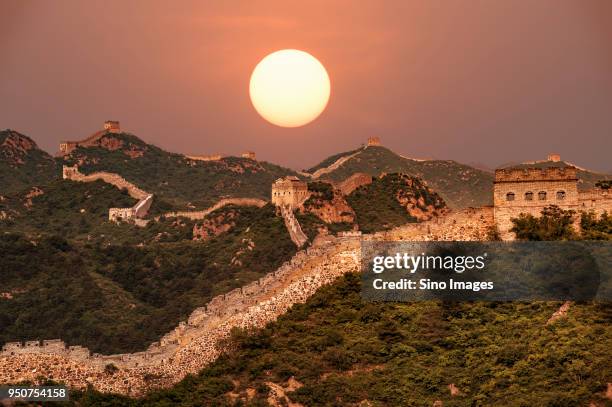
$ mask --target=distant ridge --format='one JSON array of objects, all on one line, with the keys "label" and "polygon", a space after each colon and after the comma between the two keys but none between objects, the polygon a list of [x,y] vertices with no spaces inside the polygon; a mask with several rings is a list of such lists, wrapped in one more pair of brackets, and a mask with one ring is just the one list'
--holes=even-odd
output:
[{"label": "distant ridge", "polygon": [[421,178],[426,181],[428,185],[441,195],[451,208],[477,207],[491,204],[491,193],[493,178],[492,172],[482,170],[450,160],[432,160],[407,158],[379,145],[369,145],[358,149],[336,154],[327,158],[320,163],[308,170],[314,178],[315,172],[323,180],[327,179],[333,182],[341,182],[357,173],[363,173],[373,176],[390,173],[400,173]]}]

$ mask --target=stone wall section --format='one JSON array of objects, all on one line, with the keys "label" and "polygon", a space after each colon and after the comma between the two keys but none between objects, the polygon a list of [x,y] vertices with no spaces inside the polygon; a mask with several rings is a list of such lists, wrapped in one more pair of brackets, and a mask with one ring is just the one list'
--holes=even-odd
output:
[{"label": "stone wall section", "polygon": [[333,185],[340,190],[343,195],[348,195],[356,189],[363,185],[367,185],[372,183],[372,176],[368,174],[362,173],[354,173],[354,174],[342,181]]},{"label": "stone wall section", "polygon": [[[206,307],[196,309],[189,318],[144,351],[131,354],[109,355],[90,354],[87,349],[80,347],[66,347],[61,340],[20,343],[7,343],[0,354],[0,383],[13,383],[25,380],[35,381],[41,376],[64,382],[73,388],[85,388],[89,383],[99,390],[131,395],[140,395],[150,388],[172,385],[189,373],[195,373],[216,358],[222,350],[222,342],[234,327],[248,328],[261,327],[274,320],[294,304],[305,302],[319,287],[332,282],[343,273],[359,271],[359,241],[343,239],[318,247],[313,247],[300,252],[277,270],[246,286],[214,298]],[[119,369],[113,373],[105,372],[105,367],[111,364]]]},{"label": "stone wall section", "polygon": [[141,219],[147,215],[153,201],[153,195],[144,191],[117,174],[106,172],[97,172],[86,175],[80,172],[77,166],[68,166],[64,165],[62,172],[63,179],[67,179],[80,182],[92,182],[100,180],[113,185],[119,189],[126,189],[131,197],[139,200],[133,207],[127,208],[109,208],[109,220],[113,221],[138,219],[137,225],[142,226],[147,224]]},{"label": "stone wall section", "polygon": [[[337,238],[329,237],[320,244],[298,252],[293,258],[274,271],[254,282],[214,298],[206,306],[194,310],[189,318],[144,351],[130,354],[108,355],[91,354],[88,349],[78,346],[67,347],[59,340],[7,343],[0,354],[0,383],[13,383],[25,380],[37,381],[40,376],[63,382],[74,388],[83,388],[90,384],[100,391],[113,392],[135,396],[143,394],[150,389],[169,386],[179,381],[188,373],[195,373],[217,358],[223,350],[223,342],[234,327],[247,328],[262,327],[284,313],[294,304],[304,302],[322,286],[331,283],[345,273],[356,272],[360,269],[360,239],[387,240],[391,239],[420,241],[433,240],[485,240],[489,228],[493,225],[492,208],[469,209],[427,222],[403,226],[387,232],[370,235],[353,234]],[[104,370],[110,363],[119,369],[114,374]]]},{"label": "stone wall section", "polygon": [[298,248],[303,246],[308,240],[308,238],[302,230],[300,225],[291,208],[286,206],[280,206],[281,212],[285,225],[290,235],[291,239],[296,245]]},{"label": "stone wall section", "polygon": [[364,150],[360,148],[360,150],[352,154],[345,156],[339,158],[333,163],[327,167],[321,168],[317,170],[311,174],[312,179],[317,179],[326,174],[333,172],[341,166],[346,162],[360,154]]},{"label": "stone wall section", "polygon": [[63,165],[63,178],[75,181],[84,182],[92,182],[97,180],[101,180],[115,186],[119,189],[126,189],[130,196],[138,200],[144,199],[151,194],[139,188],[116,173],[102,172],[97,172],[86,175],[80,172],[77,166],[67,166]]},{"label": "stone wall section", "polygon": [[378,232],[372,235],[364,235],[364,239],[369,239],[391,241],[399,241],[403,240],[412,241],[487,241],[495,225],[493,207],[483,207],[481,208],[468,208],[460,211],[452,212],[445,216],[438,217],[426,222],[408,224],[383,232]]},{"label": "stone wall section", "polygon": [[221,208],[226,205],[253,206],[262,207],[266,205],[267,201],[261,199],[251,198],[225,198],[220,200],[214,205],[202,211],[183,211],[169,212],[164,214],[165,217],[183,217],[195,220],[204,219],[208,215],[216,210]]}]

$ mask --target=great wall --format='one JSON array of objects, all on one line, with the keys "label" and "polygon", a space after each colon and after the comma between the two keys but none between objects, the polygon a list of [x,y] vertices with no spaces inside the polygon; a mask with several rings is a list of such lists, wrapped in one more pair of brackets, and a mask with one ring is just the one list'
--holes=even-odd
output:
[{"label": "great wall", "polygon": [[85,348],[77,346],[66,347],[60,340],[7,343],[0,354],[0,383],[13,383],[27,380],[35,382],[42,377],[64,382],[75,389],[93,385],[97,390],[138,396],[153,388],[165,387],[177,382],[189,373],[195,373],[212,361],[223,351],[222,345],[233,327],[248,328],[261,327],[286,312],[293,304],[305,302],[319,287],[331,283],[345,273],[358,272],[360,268],[360,240],[385,240],[391,237],[404,240],[485,240],[492,223],[491,209],[478,210],[473,209],[451,214],[444,220],[434,220],[420,224],[412,224],[386,232],[366,235],[348,233],[338,238],[328,236],[317,241],[313,246],[299,252],[288,262],[259,280],[241,288],[216,297],[207,306],[195,310],[188,319],[143,352],[115,355],[92,354]]},{"label": "great wall", "polygon": [[255,198],[223,198],[211,207],[201,211],[177,211],[164,213],[164,217],[183,217],[195,220],[203,219],[211,213],[227,205],[251,206],[262,207],[267,204],[267,201]]},{"label": "great wall", "polygon": [[337,159],[327,167],[320,168],[312,173],[301,172],[300,175],[311,178],[315,180],[320,178],[324,175],[332,172],[339,168],[348,161],[354,158],[364,151],[367,147],[372,146],[379,146],[381,145],[379,137],[369,137],[366,145],[361,148],[357,151],[351,154],[343,156]]},{"label": "great wall", "polygon": [[104,172],[96,172],[86,175],[80,172],[77,166],[68,166],[64,165],[62,173],[63,179],[81,182],[92,182],[100,180],[115,186],[119,189],[126,189],[129,195],[138,201],[133,207],[127,208],[109,208],[109,215],[108,217],[110,221],[128,220],[132,220],[138,225],[142,226],[146,225],[147,221],[142,219],[147,215],[153,200],[153,194],[149,194],[119,175],[114,173]]},{"label": "great wall", "polygon": [[[128,354],[105,355],[93,354],[82,346],[67,346],[60,339],[50,340],[6,343],[0,353],[0,383],[37,382],[48,379],[66,383],[69,387],[81,389],[91,385],[100,391],[139,396],[154,388],[167,387],[179,381],[189,373],[196,373],[220,355],[233,328],[257,328],[275,320],[293,305],[304,302],[322,286],[333,282],[343,274],[360,271],[360,242],[364,240],[447,241],[482,241],[488,239],[492,230],[501,225],[505,227],[506,215],[524,207],[534,213],[550,202],[532,203],[527,194],[534,190],[563,192],[564,203],[575,209],[593,209],[599,212],[612,209],[607,191],[596,190],[573,196],[574,177],[571,169],[566,172],[534,170],[504,171],[496,172],[495,207],[471,208],[455,212],[420,223],[404,225],[388,231],[365,235],[356,231],[341,233],[338,237],[322,236],[316,239],[312,246],[298,252],[290,261],[256,281],[215,298],[205,306],[194,310],[188,318],[144,351]],[[309,197],[306,183],[293,177],[277,180],[272,187],[272,201],[280,210],[292,239],[301,248],[308,240],[292,212]],[[116,174],[102,172],[84,175],[75,167],[64,167],[64,178],[85,182],[101,179],[125,190],[140,203],[131,209],[133,213],[149,209],[152,196]],[[193,219],[202,219],[215,210],[229,204],[263,206],[267,201],[245,198],[232,198],[223,200],[203,211],[169,213],[165,216],[184,216]],[[362,174],[347,182],[343,190],[351,190],[372,180]],[[565,303],[551,319],[550,323],[566,314],[571,304]],[[358,153],[338,159],[326,169],[337,168]],[[526,205],[513,205],[514,197],[520,193],[529,201]],[[380,145],[378,138],[371,138],[367,145]]]}]

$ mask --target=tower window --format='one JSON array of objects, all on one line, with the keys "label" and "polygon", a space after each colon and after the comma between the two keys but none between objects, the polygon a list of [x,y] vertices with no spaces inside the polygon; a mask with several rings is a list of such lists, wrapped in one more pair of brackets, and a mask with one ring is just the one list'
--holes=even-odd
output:
[{"label": "tower window", "polygon": [[532,201],[533,199],[533,194],[534,196],[533,192],[529,192],[531,191],[525,193],[525,200],[528,201]]},{"label": "tower window", "polygon": [[514,201],[515,197],[515,194],[512,192],[510,192],[506,194],[506,200],[509,201]]},{"label": "tower window", "polygon": [[557,200],[564,200],[566,195],[565,191],[557,191],[556,196]]},{"label": "tower window", "polygon": [[538,194],[538,199],[541,200],[546,200],[547,198],[547,193],[544,191],[540,191]]}]

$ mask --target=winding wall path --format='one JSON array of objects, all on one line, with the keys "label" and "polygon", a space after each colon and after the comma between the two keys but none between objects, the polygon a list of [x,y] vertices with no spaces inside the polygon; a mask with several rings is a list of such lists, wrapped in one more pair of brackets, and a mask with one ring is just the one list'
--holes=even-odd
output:
[{"label": "winding wall path", "polygon": [[[248,285],[216,297],[205,307],[196,309],[188,319],[143,352],[108,356],[93,354],[83,347],[75,346],[66,348],[61,340],[20,343],[7,343],[0,354],[0,383],[14,383],[26,380],[36,382],[42,377],[64,382],[73,388],[83,388],[90,385],[101,391],[137,396],[150,389],[169,386],[179,381],[188,373],[195,373],[217,358],[223,350],[223,340],[227,338],[232,328],[262,327],[284,313],[295,303],[303,303],[322,286],[331,283],[343,274],[360,270],[360,238],[331,238],[323,243],[299,252],[288,262],[275,271]],[[411,224],[387,232],[361,236],[365,240],[483,240],[492,223],[492,207],[454,213],[444,218],[419,224]],[[105,367],[111,363],[119,369],[114,372],[106,372]]]},{"label": "winding wall path", "polygon": [[264,200],[255,198],[226,198],[220,200],[214,205],[204,210],[200,211],[185,211],[169,212],[164,214],[165,217],[183,217],[188,218],[194,220],[203,219],[209,214],[218,209],[222,207],[230,204],[243,206],[253,206],[262,207],[268,203]]}]

